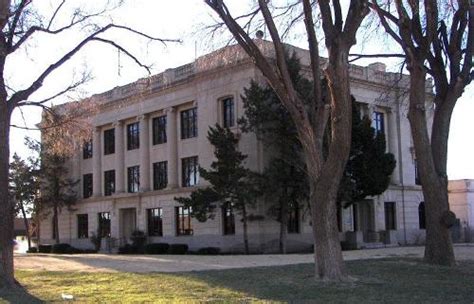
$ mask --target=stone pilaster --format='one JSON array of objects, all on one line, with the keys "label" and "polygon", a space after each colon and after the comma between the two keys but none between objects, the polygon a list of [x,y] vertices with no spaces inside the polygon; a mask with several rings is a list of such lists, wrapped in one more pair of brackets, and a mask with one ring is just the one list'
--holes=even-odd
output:
[{"label": "stone pilaster", "polygon": [[101,128],[96,126],[93,133],[93,196],[98,197],[102,195],[102,182],[101,184],[102,176],[102,172],[101,157],[102,153]]},{"label": "stone pilaster", "polygon": [[122,121],[118,121],[114,123],[115,133],[115,148],[116,178],[115,193],[121,193],[125,192],[124,182],[125,178],[124,167],[124,151],[125,147],[124,140],[124,129]]},{"label": "stone pilaster", "polygon": [[167,124],[166,128],[167,138],[167,146],[168,178],[168,184],[167,188],[170,189],[176,188],[179,186],[178,177],[178,166],[177,143],[177,126],[176,111],[173,107],[166,109],[167,119]]},{"label": "stone pilaster", "polygon": [[140,124],[139,128],[140,128],[139,136],[140,146],[140,192],[150,191],[150,161],[149,124],[149,115],[141,115],[139,118]]},{"label": "stone pilaster", "polygon": [[396,115],[398,114],[395,111],[391,110],[387,112],[387,125],[388,129],[387,136],[386,140],[388,145],[388,151],[393,154],[397,163],[397,167],[394,170],[391,177],[392,183],[396,184],[400,184],[400,176],[398,166],[400,166],[403,164],[399,158],[398,147],[399,141],[398,131],[401,129],[397,125],[398,123]]}]

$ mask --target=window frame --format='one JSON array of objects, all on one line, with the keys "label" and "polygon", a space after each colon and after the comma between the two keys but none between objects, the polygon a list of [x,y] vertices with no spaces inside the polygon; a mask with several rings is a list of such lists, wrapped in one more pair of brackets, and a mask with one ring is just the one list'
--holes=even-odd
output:
[{"label": "window frame", "polygon": [[[147,235],[151,237],[162,237],[163,235],[163,211],[161,207],[157,207],[155,208],[151,208],[147,209]],[[156,212],[158,214],[153,214]]]},{"label": "window frame", "polygon": [[126,128],[127,132],[127,149],[128,151],[138,149],[140,148],[140,124],[139,122],[135,122],[133,123],[127,124]]},{"label": "window frame", "polygon": [[127,168],[127,192],[130,193],[135,193],[139,192],[140,188],[140,166],[136,165],[137,166],[132,166]]},{"label": "window frame", "polygon": [[199,163],[198,156],[192,156],[190,157],[182,158],[181,164],[181,168],[182,180],[181,178],[182,187],[190,187],[197,186],[199,182]]},{"label": "window frame", "polygon": [[180,118],[181,138],[182,140],[197,137],[198,135],[197,107],[193,107],[185,110],[180,111]]},{"label": "window frame", "polygon": [[229,202],[227,202],[223,204],[221,208],[222,212],[222,219],[223,235],[235,235],[235,214],[233,210],[233,204]]},{"label": "window frame", "polygon": [[104,150],[104,155],[108,155],[116,153],[115,152],[115,128],[111,128],[113,129],[108,129],[103,131],[104,143],[103,142]]},{"label": "window frame", "polygon": [[155,145],[167,143],[167,118],[166,114],[161,116],[155,117],[152,120],[152,139],[153,145]]},{"label": "window frame", "polygon": [[372,116],[372,126],[377,134],[381,134],[385,135],[385,112],[379,111],[373,111]]},{"label": "window frame", "polygon": [[83,151],[83,159],[91,159],[93,156],[93,146],[92,139],[84,141],[82,149]]},{"label": "window frame", "polygon": [[[110,212],[99,212],[98,215],[98,232],[99,236],[103,238],[110,237],[111,235],[111,216]],[[106,229],[103,228],[108,228]]]},{"label": "window frame", "polygon": [[223,127],[227,128],[231,128],[235,126],[236,125],[235,114],[235,101],[233,97],[234,96],[228,96],[221,99],[222,119],[222,123]]},{"label": "window frame", "polygon": [[194,234],[194,231],[192,227],[192,219],[191,217],[192,209],[191,207],[187,208],[182,206],[177,206],[179,207],[175,207],[176,230],[176,236],[190,236]]},{"label": "window frame", "polygon": [[[76,218],[77,220],[77,238],[80,239],[85,239],[89,238],[88,233],[88,214],[77,214]],[[85,223],[84,221],[85,218]]]},{"label": "window frame", "polygon": [[156,190],[161,190],[166,188],[168,184],[168,162],[166,161],[159,161],[161,162],[157,162],[153,163],[153,189]]},{"label": "window frame", "polygon": [[93,194],[93,173],[83,174],[83,198],[85,199],[90,198]]},{"label": "window frame", "polygon": [[[116,187],[116,181],[115,170],[106,170],[108,171],[104,171],[104,196],[110,196],[115,193]],[[112,180],[107,180],[110,179]]]}]

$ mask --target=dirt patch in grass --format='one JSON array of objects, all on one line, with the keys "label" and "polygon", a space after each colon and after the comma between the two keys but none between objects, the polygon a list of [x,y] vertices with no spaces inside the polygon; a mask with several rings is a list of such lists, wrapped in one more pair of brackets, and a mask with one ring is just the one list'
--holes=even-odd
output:
[{"label": "dirt patch in grass", "polygon": [[95,273],[73,272],[17,271],[17,277],[31,294],[47,302],[61,302],[61,293],[71,294],[80,302],[118,302],[122,303],[135,302],[167,302],[171,301],[184,302],[301,302],[305,301],[313,303],[474,303],[474,262],[466,261],[453,268],[426,265],[418,259],[409,258],[347,261],[348,270],[355,281],[347,283],[323,283],[313,278],[314,264],[309,264],[190,272],[184,273]]}]

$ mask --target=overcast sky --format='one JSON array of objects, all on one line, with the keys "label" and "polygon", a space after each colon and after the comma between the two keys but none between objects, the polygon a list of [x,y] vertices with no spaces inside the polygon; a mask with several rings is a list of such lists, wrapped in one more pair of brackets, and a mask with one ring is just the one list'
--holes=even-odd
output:
[{"label": "overcast sky", "polygon": [[[213,22],[212,13],[202,0],[175,0],[171,1],[129,0],[124,6],[111,13],[114,23],[123,24],[160,38],[178,38],[183,40],[182,44],[169,43],[165,46],[159,43],[154,43],[118,32],[113,32],[105,36],[118,41],[144,62],[153,65],[152,74],[191,62],[198,56],[205,54],[222,45],[223,40],[210,40],[208,36],[202,34],[203,26]],[[39,100],[57,92],[69,84],[84,71],[90,72],[93,77],[80,91],[54,101],[56,105],[74,98],[83,97],[109,90],[113,87],[126,84],[148,75],[146,71],[140,68],[122,54],[119,61],[118,52],[109,46],[93,43],[88,46],[73,60],[53,74],[44,84],[44,88],[30,99]],[[44,34],[31,41],[28,47],[8,60],[6,70],[6,78],[11,87],[22,88],[27,85],[46,67],[63,54],[83,36],[80,31],[72,31],[58,37],[50,37]],[[449,142],[448,173],[450,179],[474,178],[474,142],[472,134],[474,130],[474,89],[472,85],[466,91],[456,107],[453,115]],[[10,141],[12,150],[24,157],[30,154],[23,144],[25,135],[39,138],[39,131],[24,131],[13,128]],[[23,116],[30,128],[40,121],[41,110],[33,108],[23,108],[23,113],[17,109],[14,114],[13,124],[24,126]],[[375,43],[365,42],[357,47],[369,53],[389,51],[392,45],[388,42],[382,44],[380,40]],[[42,0],[34,2],[41,12],[49,12],[57,1]],[[248,6],[244,0],[232,0],[230,10],[246,10]],[[297,33],[290,36],[292,43],[304,48],[305,38]],[[74,0],[73,3],[81,2],[89,6],[97,5],[97,1]],[[388,68],[396,69],[391,60]]]}]

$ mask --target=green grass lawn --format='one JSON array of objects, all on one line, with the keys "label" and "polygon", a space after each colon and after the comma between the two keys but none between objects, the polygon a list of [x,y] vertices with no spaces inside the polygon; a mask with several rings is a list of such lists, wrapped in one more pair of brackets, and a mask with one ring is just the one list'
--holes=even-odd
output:
[{"label": "green grass lawn", "polygon": [[[428,266],[415,259],[386,259],[382,260],[351,261],[347,263],[351,275],[355,280],[351,283],[331,283],[317,282],[313,277],[313,264],[307,264],[288,266],[193,272],[175,274],[155,273],[146,274],[126,273],[79,273],[28,271],[17,271],[17,277],[30,294],[45,302],[61,302],[61,293],[72,294],[78,302],[122,303],[139,302],[234,302],[300,302],[325,303],[474,303],[474,262],[463,262],[454,268]],[[0,300],[19,304],[19,298],[13,301],[11,295],[0,294]]]}]

